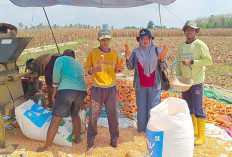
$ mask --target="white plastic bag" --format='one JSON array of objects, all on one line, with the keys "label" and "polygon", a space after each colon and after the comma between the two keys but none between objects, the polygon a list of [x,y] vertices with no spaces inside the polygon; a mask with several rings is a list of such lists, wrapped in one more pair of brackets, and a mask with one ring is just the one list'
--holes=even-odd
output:
[{"label": "white plastic bag", "polygon": [[147,147],[148,151],[147,156],[150,157],[192,157],[194,148],[194,137],[193,126],[191,118],[189,111],[188,106],[185,100],[177,98],[171,97],[161,102],[160,104],[150,110],[150,118],[147,127],[146,135],[147,137]]},{"label": "white plastic bag", "polygon": [[[83,134],[86,132],[86,111],[84,109],[80,109],[79,112],[79,114],[81,122],[81,129],[80,133]],[[72,125],[72,119],[71,114],[69,117],[64,118],[62,119],[69,121]]]},{"label": "white plastic bag", "polygon": [[[47,110],[41,106],[35,103],[31,100],[27,100],[29,101],[25,102],[16,108],[15,111],[17,121],[24,135],[28,137],[29,138],[37,140],[46,141],[46,137],[48,128],[52,119],[51,112]],[[58,131],[53,142],[55,144],[63,146],[67,146],[71,147],[72,145],[72,124],[68,121],[64,119],[63,120],[60,124]]]},{"label": "white plastic bag", "polygon": [[86,111],[83,109],[79,111],[79,115],[81,120],[81,132],[79,133],[84,134],[86,131],[86,118],[85,120],[86,116]]}]

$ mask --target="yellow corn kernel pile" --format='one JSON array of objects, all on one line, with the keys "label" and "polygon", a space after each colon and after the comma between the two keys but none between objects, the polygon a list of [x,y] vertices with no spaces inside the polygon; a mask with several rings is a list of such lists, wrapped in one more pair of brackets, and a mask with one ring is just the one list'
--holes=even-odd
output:
[{"label": "yellow corn kernel pile", "polygon": [[[6,131],[6,138],[8,144],[19,144],[18,149],[13,153],[9,156],[24,157],[81,157],[85,157],[85,153],[87,145],[86,138],[86,133],[82,135],[83,142],[79,144],[75,144],[71,147],[62,147],[54,144],[50,151],[39,153],[35,152],[37,148],[43,146],[45,142],[33,140],[28,138],[23,135],[20,129],[14,129]],[[133,150],[145,154],[147,150],[146,145],[146,141],[145,134],[137,133],[136,128],[120,128],[120,135],[118,148],[113,148],[109,145],[110,141],[109,129],[99,126],[98,131],[99,131],[95,141],[95,147],[93,150],[93,157],[124,157],[128,151]],[[206,137],[206,142],[201,146],[196,146],[194,150],[194,157],[218,157],[223,154],[225,154],[229,157],[232,153],[231,149],[232,145],[231,141],[227,142],[214,138]]]}]

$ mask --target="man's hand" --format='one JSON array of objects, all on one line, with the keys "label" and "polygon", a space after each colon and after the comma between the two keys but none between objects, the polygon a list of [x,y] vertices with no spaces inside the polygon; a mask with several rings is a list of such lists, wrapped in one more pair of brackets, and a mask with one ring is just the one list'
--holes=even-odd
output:
[{"label": "man's hand", "polygon": [[187,59],[186,59],[182,61],[183,65],[188,66],[192,64],[193,64],[192,61],[193,60]]},{"label": "man's hand", "polygon": [[52,95],[52,101],[54,105],[55,103],[55,99],[56,101],[55,96],[57,92],[58,87],[57,89],[57,87],[53,87],[54,89]]},{"label": "man's hand", "polygon": [[97,72],[102,72],[103,70],[103,66],[101,64],[97,64],[96,66],[91,69],[90,70],[89,72],[91,75]]},{"label": "man's hand", "polygon": [[124,64],[120,65],[118,67],[118,72],[122,72],[123,71],[125,66],[124,65]]}]

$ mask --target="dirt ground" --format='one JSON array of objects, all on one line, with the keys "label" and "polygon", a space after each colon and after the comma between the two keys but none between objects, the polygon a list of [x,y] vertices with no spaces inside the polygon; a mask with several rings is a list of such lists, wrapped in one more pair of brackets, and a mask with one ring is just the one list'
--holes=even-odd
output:
[{"label": "dirt ground", "polygon": [[[60,157],[84,157],[87,145],[86,138],[86,133],[82,135],[83,142],[79,144],[75,144],[71,147],[64,147],[53,145],[52,150],[41,153],[37,153],[35,152],[38,147],[42,146],[45,142],[38,141],[30,139],[24,136],[22,132],[19,128],[15,128],[6,132],[6,138],[8,144],[20,144],[16,151],[8,156],[27,157],[34,157],[38,156],[45,157],[53,157],[51,156]],[[101,127],[99,125],[98,134],[95,143],[95,147],[93,151],[93,157],[124,157],[127,152],[131,150],[134,150],[144,154],[146,154],[146,141],[145,134],[137,133],[136,128],[120,128],[120,135],[118,148],[114,149],[109,145],[110,139],[109,132],[107,128]],[[195,147],[194,152],[194,157],[220,157],[222,155],[228,155],[222,157],[230,157],[232,153],[232,141],[226,142],[222,141],[222,140],[210,137],[207,137],[206,141],[204,145]]]}]

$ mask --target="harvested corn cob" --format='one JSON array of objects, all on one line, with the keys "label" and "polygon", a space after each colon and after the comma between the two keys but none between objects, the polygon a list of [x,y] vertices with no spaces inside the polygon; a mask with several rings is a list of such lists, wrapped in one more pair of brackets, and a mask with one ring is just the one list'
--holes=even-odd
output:
[{"label": "harvested corn cob", "polygon": [[124,58],[121,58],[119,65],[123,65],[124,61]]},{"label": "harvested corn cob", "polygon": [[104,55],[100,55],[99,64],[103,64],[104,62]]},{"label": "harvested corn cob", "polygon": [[130,52],[129,46],[130,45],[126,44],[124,45],[126,50],[125,50],[127,54],[128,52],[128,56],[132,55],[131,54],[131,50]]},{"label": "harvested corn cob", "polygon": [[167,46],[165,44],[163,47],[162,53],[159,54],[157,58],[159,59],[157,60],[165,60],[165,58],[167,51]]}]

